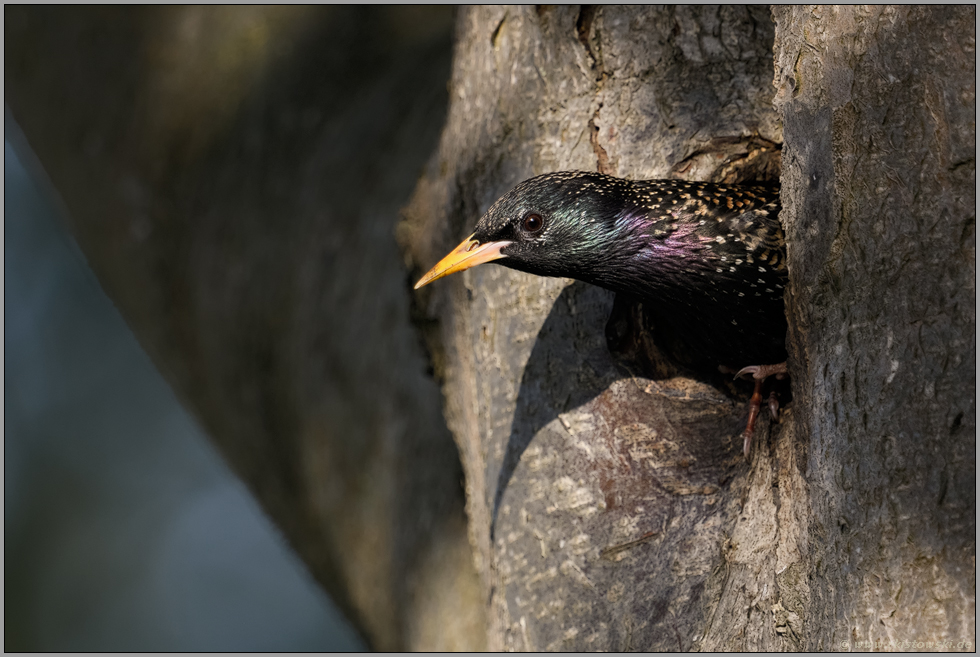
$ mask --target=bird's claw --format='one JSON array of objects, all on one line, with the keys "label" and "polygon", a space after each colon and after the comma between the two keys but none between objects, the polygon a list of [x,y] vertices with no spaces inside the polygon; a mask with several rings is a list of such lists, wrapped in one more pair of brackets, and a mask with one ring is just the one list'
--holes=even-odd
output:
[{"label": "bird's claw", "polygon": [[743,454],[747,459],[750,453],[751,443],[755,428],[755,424],[761,409],[761,404],[762,398],[761,391],[763,380],[756,380],[754,391],[749,403],[749,414],[747,423],[743,435]]},{"label": "bird's claw", "polygon": [[788,373],[787,367],[785,362],[772,365],[756,365],[744,367],[736,373],[734,378],[737,379],[747,374],[752,374],[753,379],[757,381],[763,381],[770,376],[775,376],[780,379],[784,378]]},{"label": "bird's claw", "polygon": [[[788,374],[786,362],[772,365],[755,365],[742,368],[735,376],[736,379],[750,373],[755,382],[754,390],[749,403],[749,415],[745,430],[743,432],[743,451],[745,458],[749,457],[750,449],[756,421],[761,411],[762,401],[762,387],[765,380],[770,376],[774,376],[778,379],[784,379]],[[768,397],[768,405],[773,423],[778,421],[779,404],[777,394],[773,390]]]},{"label": "bird's claw", "polygon": [[771,417],[773,422],[778,422],[779,418],[779,402],[778,397],[775,390],[770,392],[768,400],[768,404],[770,412]]}]

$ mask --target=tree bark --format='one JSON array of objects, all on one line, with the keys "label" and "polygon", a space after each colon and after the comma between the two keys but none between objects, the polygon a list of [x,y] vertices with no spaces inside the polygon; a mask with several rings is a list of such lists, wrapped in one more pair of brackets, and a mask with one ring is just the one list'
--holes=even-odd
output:
[{"label": "tree bark", "polygon": [[[762,590],[756,579],[774,577],[775,546],[736,547],[739,534],[773,536],[774,518],[754,516],[735,526],[759,480],[770,481],[775,447],[790,451],[789,423],[771,446],[763,440],[753,469],[740,458],[739,423],[744,407],[709,384],[681,376],[635,377],[608,352],[604,329],[613,301],[611,293],[571,281],[537,278],[501,268],[481,267],[441,282],[421,297],[423,313],[434,322],[428,340],[444,382],[447,419],[459,445],[466,474],[472,539],[477,547],[479,570],[491,602],[489,645],[497,649],[602,649],[683,650],[714,646],[716,624],[731,634],[730,647],[791,647],[775,631],[739,644],[749,618],[714,617],[722,593],[741,587]],[[778,163],[779,123],[771,101],[773,23],[766,8],[473,8],[459,17],[449,116],[440,147],[414,197],[401,235],[419,271],[471,232],[473,223],[494,199],[524,177],[557,169],[594,169],[635,179],[685,175],[735,181],[757,178]]]},{"label": "tree bark", "polygon": [[[721,388],[681,376],[648,353],[646,369],[627,358],[650,348],[642,330],[628,325],[624,333],[641,347],[619,350],[622,316],[611,319],[612,294],[572,281],[536,278],[499,267],[478,267],[424,289],[416,302],[466,473],[471,536],[490,608],[489,645],[498,650],[784,650],[859,648],[863,641],[931,640],[935,646],[974,640],[974,383],[972,10],[777,10],[778,115],[772,104],[773,21],[761,8],[604,8],[472,8],[459,17],[449,113],[442,140],[406,214],[400,237],[418,274],[466,236],[492,201],[524,177],[562,169],[597,170],[630,178],[681,177],[750,181],[778,168],[783,118],[789,162],[784,184],[792,284],[788,305],[794,402],[778,426],[760,428],[751,460],[742,460],[735,437],[745,420],[742,406]],[[948,57],[957,73],[935,72]]]},{"label": "tree bark", "polygon": [[[975,16],[974,7],[833,8],[540,6],[463,8],[457,15],[448,115],[442,115],[449,52],[434,16],[389,9],[5,8],[6,101],[69,211],[73,228],[93,268],[154,360],[319,579],[376,648],[727,650],[972,648],[975,643]],[[745,390],[683,374],[652,345],[643,310],[594,287],[484,265],[411,294],[390,229],[443,125],[442,135],[406,210],[398,238],[413,276],[462,240],[492,201],[525,177],[563,169],[599,170],[623,177],[747,181],[781,176],[790,276],[787,307],[793,400],[778,424],[761,421],[749,461],[740,456]],[[431,379],[409,313],[422,334],[443,398]],[[468,527],[464,527],[458,481],[465,474]]]},{"label": "tree bark", "polygon": [[805,648],[814,649],[971,649],[975,648],[975,362],[975,184],[975,6],[953,7],[798,7],[776,9],[776,101],[785,129],[782,218],[788,239],[790,340],[798,439],[807,449],[807,604]]}]

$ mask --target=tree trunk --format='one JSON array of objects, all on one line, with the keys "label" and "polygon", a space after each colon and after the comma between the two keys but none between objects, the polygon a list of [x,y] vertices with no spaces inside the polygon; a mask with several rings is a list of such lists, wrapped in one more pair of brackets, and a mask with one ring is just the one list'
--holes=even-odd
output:
[{"label": "tree trunk", "polygon": [[[7,104],[65,203],[83,251],[146,349],[316,575],[376,648],[724,650],[972,648],[975,643],[975,8],[969,7],[830,8],[469,7],[458,12],[448,114],[443,116],[449,44],[439,36],[439,16],[391,9],[189,8],[94,9],[5,8]],[[787,307],[793,400],[778,424],[760,423],[750,459],[741,457],[744,390],[680,375],[651,342],[642,310],[598,288],[484,265],[411,294],[390,229],[445,118],[442,136],[399,226],[399,241],[414,276],[466,236],[492,201],[526,176],[565,169],[599,170],[623,177],[743,181],[781,176],[790,276]],[[422,333],[444,400],[430,378],[409,313]],[[469,550],[457,483],[465,475]]]},{"label": "tree trunk", "polygon": [[[491,202],[521,179],[559,169],[592,169],[630,178],[679,177],[736,181],[759,178],[778,166],[781,117],[787,130],[784,195],[792,281],[789,307],[794,403],[779,426],[760,428],[751,460],[742,460],[736,436],[744,422],[742,406],[717,387],[679,376],[652,356],[653,368],[630,360],[649,345],[622,350],[622,312],[609,322],[612,294],[572,281],[538,278],[498,267],[478,267],[424,289],[417,302],[466,474],[471,537],[490,607],[489,646],[517,650],[774,650],[860,647],[864,641],[973,641],[974,427],[973,13],[971,9],[777,10],[778,116],[772,104],[773,22],[766,8],[596,8],[472,8],[459,18],[449,114],[441,142],[408,210],[400,235],[418,274],[467,235]],[[626,342],[647,342],[626,311]]]},{"label": "tree trunk", "polygon": [[[764,439],[753,469],[742,460],[738,435],[743,406],[708,384],[679,376],[635,377],[608,352],[604,329],[614,300],[611,293],[572,281],[538,278],[502,268],[481,267],[439,283],[421,297],[425,314],[436,323],[428,339],[445,386],[447,419],[459,445],[467,478],[471,533],[491,607],[489,643],[492,648],[527,650],[683,650],[714,646],[787,648],[792,645],[772,631],[747,631],[748,617],[717,616],[718,600],[730,589],[754,600],[776,573],[775,544],[757,547],[750,537],[775,535],[775,509],[737,519],[761,503],[748,496],[772,478],[777,447],[787,453],[784,467],[795,473],[789,424],[770,447]],[[524,177],[561,169],[594,169],[630,178],[657,178],[678,174],[736,181],[755,178],[778,162],[779,122],[772,104],[772,22],[767,8],[474,8],[459,18],[449,116],[440,147],[414,197],[402,235],[417,268],[423,269],[472,231],[472,224],[494,199]]]},{"label": "tree trunk", "polygon": [[976,361],[975,304],[975,6],[953,7],[797,7],[776,9],[776,101],[785,129],[782,220],[787,230],[790,287],[788,305],[798,441],[806,449],[806,558],[804,646],[811,649],[975,649],[975,365]]}]

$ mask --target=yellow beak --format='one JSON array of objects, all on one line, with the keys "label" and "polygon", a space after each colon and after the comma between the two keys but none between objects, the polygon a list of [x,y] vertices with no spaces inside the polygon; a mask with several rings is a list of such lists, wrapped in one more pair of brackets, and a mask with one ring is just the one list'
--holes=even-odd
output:
[{"label": "yellow beak", "polygon": [[501,253],[501,249],[511,244],[511,241],[488,242],[482,245],[471,235],[440,261],[416,283],[415,290],[433,281],[453,273],[465,270],[480,264],[507,257],[506,255]]}]

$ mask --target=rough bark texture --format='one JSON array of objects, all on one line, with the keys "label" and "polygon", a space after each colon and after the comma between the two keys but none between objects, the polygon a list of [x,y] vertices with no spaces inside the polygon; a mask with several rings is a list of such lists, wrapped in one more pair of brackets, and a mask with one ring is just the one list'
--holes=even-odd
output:
[{"label": "rough bark texture", "polygon": [[[712,385],[666,372],[654,378],[635,376],[610,354],[604,330],[613,302],[612,293],[571,281],[539,278],[488,265],[425,288],[419,311],[430,323],[429,342],[446,394],[447,418],[460,448],[466,473],[471,531],[491,606],[490,647],[512,649],[686,649],[717,646],[787,648],[795,644],[778,633],[768,606],[753,619],[744,609],[756,605],[777,567],[775,506],[751,494],[770,490],[777,447],[787,473],[796,473],[789,428],[770,444],[762,426],[754,468],[739,457],[744,407]],[[767,8],[582,8],[473,8],[459,18],[449,117],[440,147],[411,204],[401,233],[417,269],[426,268],[467,234],[489,203],[519,180],[538,173],[566,169],[599,170],[636,179],[674,175],[731,180],[755,179],[773,170],[782,136],[772,103],[772,22]],[[722,594],[737,596],[739,617],[714,616]]]},{"label": "rough bark texture", "polygon": [[[540,7],[463,9],[458,16],[449,110],[438,146],[406,211],[399,235],[410,270],[420,274],[467,234],[493,200],[526,176],[564,169],[597,170],[625,177],[750,180],[777,175],[785,130],[782,177],[791,279],[787,303],[794,401],[778,426],[760,423],[751,460],[740,457],[745,400],[737,389],[683,375],[651,345],[641,312],[597,288],[485,266],[442,280],[411,297],[391,232],[393,220],[442,124],[448,43],[419,33],[434,20],[393,10],[172,8],[80,10],[5,8],[6,101],[63,199],[91,264],[153,358],[329,591],[377,648],[490,647],[516,649],[741,649],[972,648],[975,638],[975,8],[788,8],[729,7]],[[459,505],[459,465],[409,316],[409,299],[445,397],[443,411],[462,458],[475,576]]]},{"label": "rough bark texture", "polygon": [[458,455],[442,419],[438,389],[430,380],[417,334],[410,325],[405,276],[392,228],[442,127],[450,62],[451,10],[384,8],[5,8],[5,88],[7,105],[63,200],[80,244],[103,284],[152,358],[325,587],[376,649],[479,649],[483,644],[482,604],[467,541]]},{"label": "rough bark texture", "polygon": [[[489,646],[507,649],[773,650],[862,648],[866,640],[932,641],[931,647],[971,646],[974,639],[974,295],[973,24],[972,9],[820,10],[780,10],[776,67],[791,162],[784,185],[794,288],[789,302],[795,402],[778,427],[761,426],[749,463],[732,440],[744,422],[744,408],[721,388],[675,374],[620,307],[607,329],[613,295],[584,285],[484,265],[422,290],[415,309],[444,389],[447,418],[464,460],[472,540],[490,607]],[[739,180],[764,177],[777,167],[782,128],[772,104],[772,18],[761,8],[472,8],[459,17],[449,115],[440,146],[408,209],[400,237],[418,274],[466,236],[489,204],[522,178],[562,169],[592,169],[632,178],[668,177]]]},{"label": "rough bark texture", "polygon": [[798,439],[807,449],[809,594],[803,646],[810,649],[973,649],[975,645],[975,443],[976,439],[975,140],[975,6],[954,7],[797,7],[776,10],[776,102],[784,123],[783,215],[789,245],[791,342]]}]

